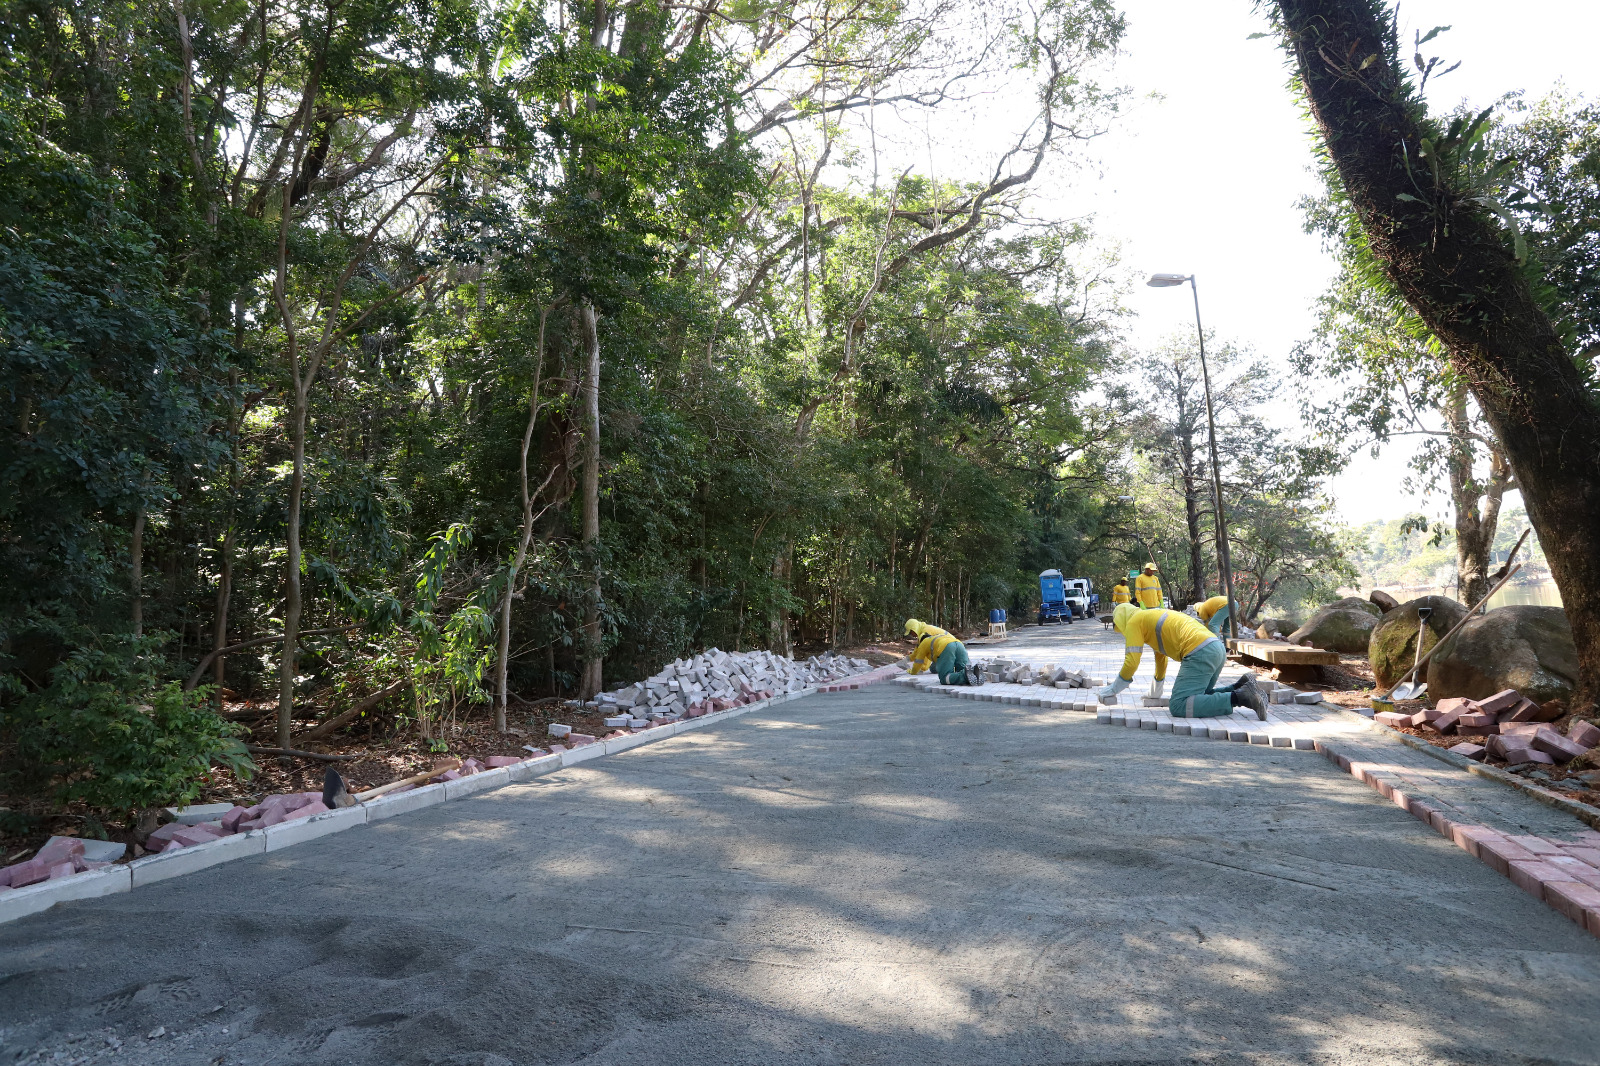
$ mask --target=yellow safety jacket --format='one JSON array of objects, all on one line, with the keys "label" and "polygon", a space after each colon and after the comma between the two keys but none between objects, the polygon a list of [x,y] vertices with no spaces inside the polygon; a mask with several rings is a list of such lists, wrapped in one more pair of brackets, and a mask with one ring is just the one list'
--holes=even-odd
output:
[{"label": "yellow safety jacket", "polygon": [[1198,605],[1197,610],[1198,617],[1204,622],[1210,622],[1217,612],[1227,606],[1227,597],[1219,595],[1210,598]]},{"label": "yellow safety jacket", "polygon": [[918,635],[920,639],[913,655],[910,674],[918,674],[927,671],[942,652],[952,643],[956,642],[956,638],[942,628],[911,619],[907,623],[907,628]]},{"label": "yellow safety jacket", "polygon": [[1126,603],[1130,603],[1132,599],[1131,593],[1127,586],[1124,582],[1119,582],[1113,587],[1112,594],[1112,601],[1114,605]]},{"label": "yellow safety jacket", "polygon": [[1219,639],[1209,629],[1186,614],[1166,609],[1147,609],[1125,612],[1118,628],[1125,637],[1126,654],[1120,678],[1131,682],[1141,660],[1143,647],[1148,643],[1156,652],[1155,678],[1160,681],[1165,678],[1167,661],[1170,657],[1180,662],[1204,644]]},{"label": "yellow safety jacket", "polygon": [[1147,609],[1160,608],[1162,604],[1162,595],[1159,576],[1141,573],[1136,577],[1134,592],[1135,598],[1140,606]]}]

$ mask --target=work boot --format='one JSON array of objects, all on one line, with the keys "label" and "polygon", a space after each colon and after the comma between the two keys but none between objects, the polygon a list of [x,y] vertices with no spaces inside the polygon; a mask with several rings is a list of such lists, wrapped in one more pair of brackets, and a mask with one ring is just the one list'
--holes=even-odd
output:
[{"label": "work boot", "polygon": [[1229,687],[1229,691],[1235,691],[1242,687],[1247,681],[1254,684],[1254,673],[1247,672],[1235,680]]},{"label": "work boot", "polygon": [[1231,707],[1248,707],[1255,711],[1259,720],[1263,722],[1267,720],[1267,702],[1255,684],[1253,676],[1247,675],[1232,691],[1230,699]]},{"label": "work boot", "polygon": [[968,668],[966,672],[966,684],[972,687],[976,687],[980,686],[984,683],[981,672]]}]

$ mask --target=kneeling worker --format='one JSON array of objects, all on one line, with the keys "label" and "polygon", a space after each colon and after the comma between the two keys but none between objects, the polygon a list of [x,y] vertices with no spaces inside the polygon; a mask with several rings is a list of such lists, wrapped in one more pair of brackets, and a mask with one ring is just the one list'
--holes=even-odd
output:
[{"label": "kneeling worker", "polygon": [[1113,698],[1130,685],[1140,662],[1144,645],[1148,644],[1156,650],[1156,679],[1149,694],[1161,696],[1168,658],[1178,659],[1182,665],[1170,699],[1169,712],[1175,717],[1202,718],[1228,715],[1234,707],[1247,706],[1256,712],[1259,720],[1266,721],[1266,702],[1254,683],[1254,675],[1248,673],[1230,688],[1218,689],[1214,687],[1227,658],[1223,642],[1197,621],[1183,613],[1166,609],[1140,609],[1128,603],[1115,609],[1112,624],[1125,637],[1126,653],[1123,667],[1116,681],[1098,690],[1098,696]]},{"label": "kneeling worker", "polygon": [[1230,613],[1227,597],[1219,595],[1210,598],[1197,605],[1196,612],[1199,618],[1213,634],[1221,636]]},{"label": "kneeling worker", "polygon": [[969,671],[970,660],[965,646],[951,634],[939,627],[926,624],[913,618],[906,621],[905,632],[919,639],[912,657],[911,674],[918,674],[933,669],[943,685],[982,685],[981,676],[975,671]]}]

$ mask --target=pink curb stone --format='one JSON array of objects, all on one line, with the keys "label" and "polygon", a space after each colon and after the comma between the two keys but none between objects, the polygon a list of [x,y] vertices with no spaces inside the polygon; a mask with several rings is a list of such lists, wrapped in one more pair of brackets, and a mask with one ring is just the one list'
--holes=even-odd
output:
[{"label": "pink curb stone", "polygon": [[1508,839],[1520,846],[1532,854],[1541,858],[1562,854],[1560,847],[1552,841],[1536,835],[1508,835]]},{"label": "pink curb stone", "polygon": [[1453,753],[1475,761],[1484,761],[1487,756],[1487,749],[1480,745],[1468,742],[1455,745],[1449,749]]},{"label": "pink curb stone", "polygon": [[470,776],[482,771],[484,765],[475,758],[469,758],[464,760],[459,770],[461,776]]},{"label": "pink curb stone", "polygon": [[1547,861],[1564,871],[1563,877],[1580,882],[1592,888],[1600,888],[1600,870],[1581,860],[1563,855],[1551,857]]},{"label": "pink curb stone", "polygon": [[1509,877],[1515,885],[1536,898],[1544,899],[1544,882],[1562,880],[1563,874],[1559,867],[1552,864],[1535,860],[1517,860],[1509,863]]},{"label": "pink curb stone", "polygon": [[567,738],[572,745],[580,747],[588,745],[596,742],[596,738],[592,735],[573,733]]},{"label": "pink curb stone", "polygon": [[1572,742],[1586,749],[1600,747],[1600,728],[1587,721],[1575,721],[1568,728],[1567,739]]},{"label": "pink curb stone", "polygon": [[1411,725],[1411,716],[1395,712],[1379,712],[1375,717],[1375,721],[1386,726],[1397,728]]},{"label": "pink curb stone", "polygon": [[4,868],[8,877],[9,887],[20,888],[47,880],[50,875],[50,865],[37,859],[33,859]]},{"label": "pink curb stone", "polygon": [[435,776],[430,780],[435,783],[460,779],[463,775],[458,769],[452,769]]},{"label": "pink curb stone", "polygon": [[489,756],[484,761],[484,765],[488,768],[492,769],[515,765],[523,761],[519,758],[514,756]]},{"label": "pink curb stone", "polygon": [[249,813],[248,808],[235,806],[222,817],[221,822],[223,829],[231,833],[238,831],[239,824],[247,818]]},{"label": "pink curb stone", "polygon": [[1600,870],[1600,849],[1587,847],[1576,848],[1568,846],[1563,846],[1563,853]]},{"label": "pink curb stone", "polygon": [[1508,711],[1517,706],[1523,698],[1519,692],[1513,689],[1503,690],[1484,700],[1477,701],[1477,706],[1480,711],[1495,715]]},{"label": "pink curb stone", "polygon": [[1502,834],[1485,826],[1456,824],[1453,828],[1451,838],[1455,844],[1474,858],[1480,858],[1479,849],[1481,842],[1505,840]]},{"label": "pink curb stone", "polygon": [[319,800],[297,809],[290,814],[286,821],[303,819],[317,814],[326,813],[329,809]]},{"label": "pink curb stone", "polygon": [[1510,876],[1509,867],[1512,862],[1530,862],[1535,860],[1535,855],[1510,839],[1487,839],[1479,841],[1479,858],[1502,875]]},{"label": "pink curb stone", "polygon": [[55,879],[63,877],[70,876],[76,872],[74,865],[71,861],[65,861],[54,865],[49,868],[48,879]]},{"label": "pink curb stone", "polygon": [[1555,880],[1544,883],[1544,899],[1554,908],[1582,927],[1594,931],[1594,915],[1600,915],[1600,890],[1588,885],[1571,881]]},{"label": "pink curb stone", "polygon": [[45,844],[33,858],[53,865],[63,862],[69,862],[82,856],[85,850],[82,841],[70,838],[56,837]]},{"label": "pink curb stone", "polygon": [[1452,713],[1457,713],[1472,710],[1478,706],[1469,699],[1460,697],[1449,697],[1438,700],[1435,709],[1436,717]]},{"label": "pink curb stone", "polygon": [[557,743],[551,743],[549,746],[550,753],[555,754],[569,750],[569,749],[566,745]]},{"label": "pink curb stone", "polygon": [[1552,729],[1542,729],[1532,738],[1532,747],[1551,756],[1559,762],[1565,763],[1585,753],[1587,749],[1558,734]]}]

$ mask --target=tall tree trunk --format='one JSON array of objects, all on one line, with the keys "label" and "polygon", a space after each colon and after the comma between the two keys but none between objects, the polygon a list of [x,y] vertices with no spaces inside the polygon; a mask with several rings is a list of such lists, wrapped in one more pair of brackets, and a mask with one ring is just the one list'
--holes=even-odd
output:
[{"label": "tall tree trunk", "polygon": [[300,530],[304,480],[305,446],[308,395],[306,388],[296,388],[291,416],[292,470],[287,506],[286,531],[284,637],[280,665],[279,703],[277,718],[277,741],[280,748],[290,748],[295,679],[297,675],[298,642],[303,608],[301,577],[302,551]]},{"label": "tall tree trunk", "polygon": [[[526,559],[534,525],[533,502],[537,494],[530,491],[528,472],[528,456],[540,409],[540,395],[545,346],[545,328],[552,305],[542,308],[535,376],[529,399],[529,412],[520,448],[521,534],[518,548],[508,573],[506,586],[501,605],[496,671],[495,710],[496,729],[502,733],[507,731],[508,671],[510,647],[512,610],[517,578]],[[554,473],[553,469],[544,482],[549,483]]]},{"label": "tall tree trunk", "polygon": [[585,301],[580,308],[581,327],[587,356],[587,369],[582,392],[585,432],[582,485],[582,542],[590,560],[590,580],[585,602],[581,649],[583,668],[579,694],[581,699],[590,700],[603,688],[603,662],[601,652],[601,593],[599,557],[599,476],[600,454],[599,381],[601,370],[601,360],[597,315],[592,303]]},{"label": "tall tree trunk", "polygon": [[[1454,368],[1469,386],[1507,456],[1559,588],[1578,654],[1579,680],[1573,708],[1591,713],[1600,690],[1600,464],[1600,404],[1537,301],[1511,252],[1508,239],[1489,212],[1470,200],[1454,179],[1449,145],[1426,118],[1425,106],[1408,81],[1387,5],[1367,0],[1276,0],[1280,19],[1314,119],[1375,257],[1395,287],[1443,343]],[[1425,138],[1443,158],[1423,155]]]},{"label": "tall tree trunk", "polygon": [[[216,593],[214,616],[214,650],[219,651],[227,646],[229,611],[233,570],[233,548],[235,537],[235,528],[231,523],[224,536],[220,552],[219,577]],[[220,701],[220,691],[225,682],[225,657],[219,654],[214,661],[214,683],[218,688],[218,700]]]},{"label": "tall tree trunk", "polygon": [[133,634],[136,638],[143,636],[143,539],[147,516],[145,504],[141,498],[136,513],[132,532],[130,554],[130,581],[132,601],[131,616]]},{"label": "tall tree trunk", "polygon": [[1474,439],[1468,418],[1465,388],[1452,395],[1444,411],[1449,432],[1448,478],[1454,507],[1459,599],[1468,604],[1476,603],[1488,592],[1490,557],[1504,494],[1511,486],[1510,470],[1502,451],[1491,443],[1489,447],[1489,480],[1481,484],[1474,476]]}]

